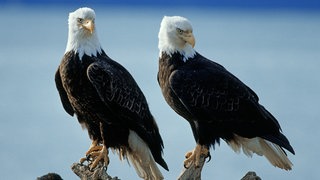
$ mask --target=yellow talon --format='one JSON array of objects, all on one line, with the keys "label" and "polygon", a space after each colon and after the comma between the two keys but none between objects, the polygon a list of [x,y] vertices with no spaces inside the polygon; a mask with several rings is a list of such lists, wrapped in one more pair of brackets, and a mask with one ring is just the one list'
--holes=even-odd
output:
[{"label": "yellow talon", "polygon": [[185,155],[186,160],[187,159],[192,155],[192,151],[187,152]]},{"label": "yellow talon", "polygon": [[200,156],[203,155],[206,157],[210,156],[209,155],[209,150],[207,146],[202,146],[198,144],[197,144],[194,150],[186,153],[185,157],[187,158],[184,161],[184,166],[185,168],[189,168],[191,166],[191,162],[192,164],[193,162],[198,169],[200,162]]},{"label": "yellow talon", "polygon": [[80,164],[84,164],[82,163],[84,162],[88,159],[85,157],[83,158],[82,158],[79,160]]},{"label": "yellow talon", "polygon": [[[88,155],[91,156],[95,156],[93,157],[94,160],[90,166],[90,168],[91,170],[95,168],[98,164],[100,161],[104,161],[106,167],[109,163],[108,150],[104,145],[102,149],[102,150],[98,152],[93,152],[90,154]],[[95,160],[94,157],[95,157],[96,157]]]},{"label": "yellow talon", "polygon": [[99,145],[99,141],[97,140],[93,140],[91,146],[90,144],[89,150],[84,154],[87,156],[82,158],[78,161],[82,164],[84,163],[82,162],[88,161],[90,157],[89,156],[92,152],[99,151],[101,151],[103,147],[101,146],[103,145]]},{"label": "yellow talon", "polygon": [[86,156],[90,155],[96,151],[101,151],[103,147],[104,146],[98,145],[92,147],[86,152]]}]

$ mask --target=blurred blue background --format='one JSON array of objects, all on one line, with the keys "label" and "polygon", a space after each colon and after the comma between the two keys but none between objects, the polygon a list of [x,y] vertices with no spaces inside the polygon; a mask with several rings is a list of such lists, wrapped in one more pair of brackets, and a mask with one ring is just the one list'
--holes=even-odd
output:
[{"label": "blurred blue background", "polygon": [[79,0],[45,0],[47,1],[39,0],[1,0],[0,2],[4,4],[10,4],[17,3],[15,4],[34,5],[67,5],[65,4],[72,5],[80,5],[87,4],[104,5],[137,6],[157,6],[157,7],[161,6],[165,7],[169,5],[170,6],[174,5],[175,6],[191,7],[200,6],[220,7],[229,8],[231,7],[236,8],[264,8],[262,9],[271,8],[288,8],[293,9],[291,8],[298,9],[319,9],[320,5],[320,0],[269,0],[267,1],[259,0],[201,0],[197,1],[193,0],[162,0],[158,1],[142,0],[97,0],[93,1]]},{"label": "blurred blue background", "polygon": [[[185,152],[194,148],[195,144],[189,124],[172,111],[164,100],[156,80],[158,61],[157,36],[161,19],[165,15],[178,15],[185,16],[192,22],[196,39],[196,50],[205,56],[223,65],[254,90],[260,97],[261,102],[279,121],[285,134],[290,141],[296,152],[295,156],[288,154],[294,165],[293,170],[288,172],[275,168],[263,157],[255,156],[248,158],[243,154],[237,155],[223,142],[215,150],[211,149],[212,160],[204,166],[202,179],[240,179],[247,172],[253,170],[263,179],[320,179],[320,175],[317,171],[320,133],[319,128],[320,72],[320,2],[313,0],[277,0],[261,1],[253,0],[197,1],[185,0],[173,1],[165,0],[156,2],[143,0],[139,1],[79,1],[73,0],[61,1],[20,0],[5,1],[1,0],[0,5],[1,23],[0,30],[0,158],[2,162],[0,166],[2,179],[34,179],[49,172],[56,172],[66,179],[77,179],[69,167],[84,155],[90,144],[87,132],[83,130],[75,118],[70,116],[63,110],[54,81],[54,74],[64,53],[67,40],[67,23],[68,13],[80,7],[87,6],[95,9],[97,29],[101,44],[108,55],[126,67],[132,74],[147,97],[152,112],[158,123],[165,145],[164,156],[169,166],[170,172],[162,171],[166,179],[176,179],[181,172]],[[126,161],[120,162],[118,156],[110,153],[111,162],[108,171],[110,175],[125,179],[138,179],[134,170]]]}]

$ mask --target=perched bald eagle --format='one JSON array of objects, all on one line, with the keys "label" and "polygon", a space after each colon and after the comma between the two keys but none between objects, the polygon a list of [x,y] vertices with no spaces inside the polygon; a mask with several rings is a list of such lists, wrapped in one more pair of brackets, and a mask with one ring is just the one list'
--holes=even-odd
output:
[{"label": "perched bald eagle", "polygon": [[105,162],[106,166],[109,162],[108,153],[108,148],[112,148],[118,152],[121,158],[128,158],[135,168],[140,177],[146,179],[164,179],[155,162],[162,166],[164,169],[168,170],[167,164],[162,157],[163,143],[156,123],[150,111],[144,95],[133,78],[125,68],[107,56],[101,47],[98,38],[95,26],[95,12],[89,8],[80,8],[69,14],[68,22],[69,26],[68,40],[66,50],[61,62],[55,75],[55,82],[64,108],[68,114],[77,116],[79,123],[86,128],[93,143],[86,154],[95,157],[90,169],[95,168],[100,160]]},{"label": "perched bald eagle", "polygon": [[222,139],[236,152],[243,151],[246,155],[250,156],[254,153],[265,156],[272,165],[287,170],[292,169],[292,163],[287,157],[283,147],[294,154],[294,151],[286,137],[282,134],[280,126],[276,118],[261,105],[259,103],[259,99],[255,92],[252,90],[222,66],[204,57],[194,50],[195,40],[191,23],[186,18],[178,16],[169,17],[165,16],[161,23],[159,34],[159,42],[158,46],[160,51],[159,64],[158,81],[165,99],[172,109],[187,120],[191,126],[196,143],[197,144],[194,150],[186,154],[185,167],[189,167],[192,162],[199,166],[200,155],[209,156],[209,148],[217,143]]}]

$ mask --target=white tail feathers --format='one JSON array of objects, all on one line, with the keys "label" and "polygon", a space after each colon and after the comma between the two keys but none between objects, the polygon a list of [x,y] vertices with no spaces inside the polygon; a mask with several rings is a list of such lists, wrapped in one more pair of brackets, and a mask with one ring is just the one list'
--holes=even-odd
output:
[{"label": "white tail feathers", "polygon": [[265,156],[271,164],[282,169],[289,170],[291,170],[293,165],[292,163],[288,158],[280,146],[269,141],[259,137],[253,138],[246,138],[239,136],[235,134],[233,140],[229,141],[227,141],[228,145],[236,152],[238,153],[242,150],[244,154],[250,157],[252,157],[253,153],[255,153],[261,156]]},{"label": "white tail feathers", "polygon": [[155,161],[148,146],[147,145],[135,132],[130,130],[129,135],[128,142],[131,149],[130,151],[126,151],[125,155],[132,164],[134,167],[137,173],[141,178],[151,180],[159,180],[164,179],[162,174],[157,166]]}]

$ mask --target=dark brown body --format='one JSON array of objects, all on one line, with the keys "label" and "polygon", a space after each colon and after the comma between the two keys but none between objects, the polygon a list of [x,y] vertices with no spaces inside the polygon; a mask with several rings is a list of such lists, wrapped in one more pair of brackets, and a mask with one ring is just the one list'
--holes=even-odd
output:
[{"label": "dark brown body", "polygon": [[163,53],[159,61],[158,81],[165,99],[172,109],[187,120],[191,126],[195,140],[201,145],[205,145],[209,147],[220,142],[221,139],[228,141],[233,139],[235,134],[246,138],[261,137],[279,145],[294,153],[294,151],[286,137],[280,131],[280,126],[278,122],[259,102],[258,96],[248,87],[237,78],[220,65],[214,62],[209,60],[197,53],[194,57],[184,60],[183,55],[176,53],[169,55]]},{"label": "dark brown body", "polygon": [[56,84],[64,109],[71,115],[76,114],[79,122],[88,129],[89,136],[93,140],[98,140],[108,148],[123,148],[127,151],[130,151],[128,140],[129,130],[136,132],[143,141],[148,145],[155,160],[158,163],[166,169],[168,169],[166,164],[162,157],[163,143],[156,123],[150,112],[146,99],[137,84],[128,71],[119,64],[111,59],[103,52],[95,57],[84,55],[80,61],[78,54],[72,51],[65,54],[57,71],[55,78]]}]

